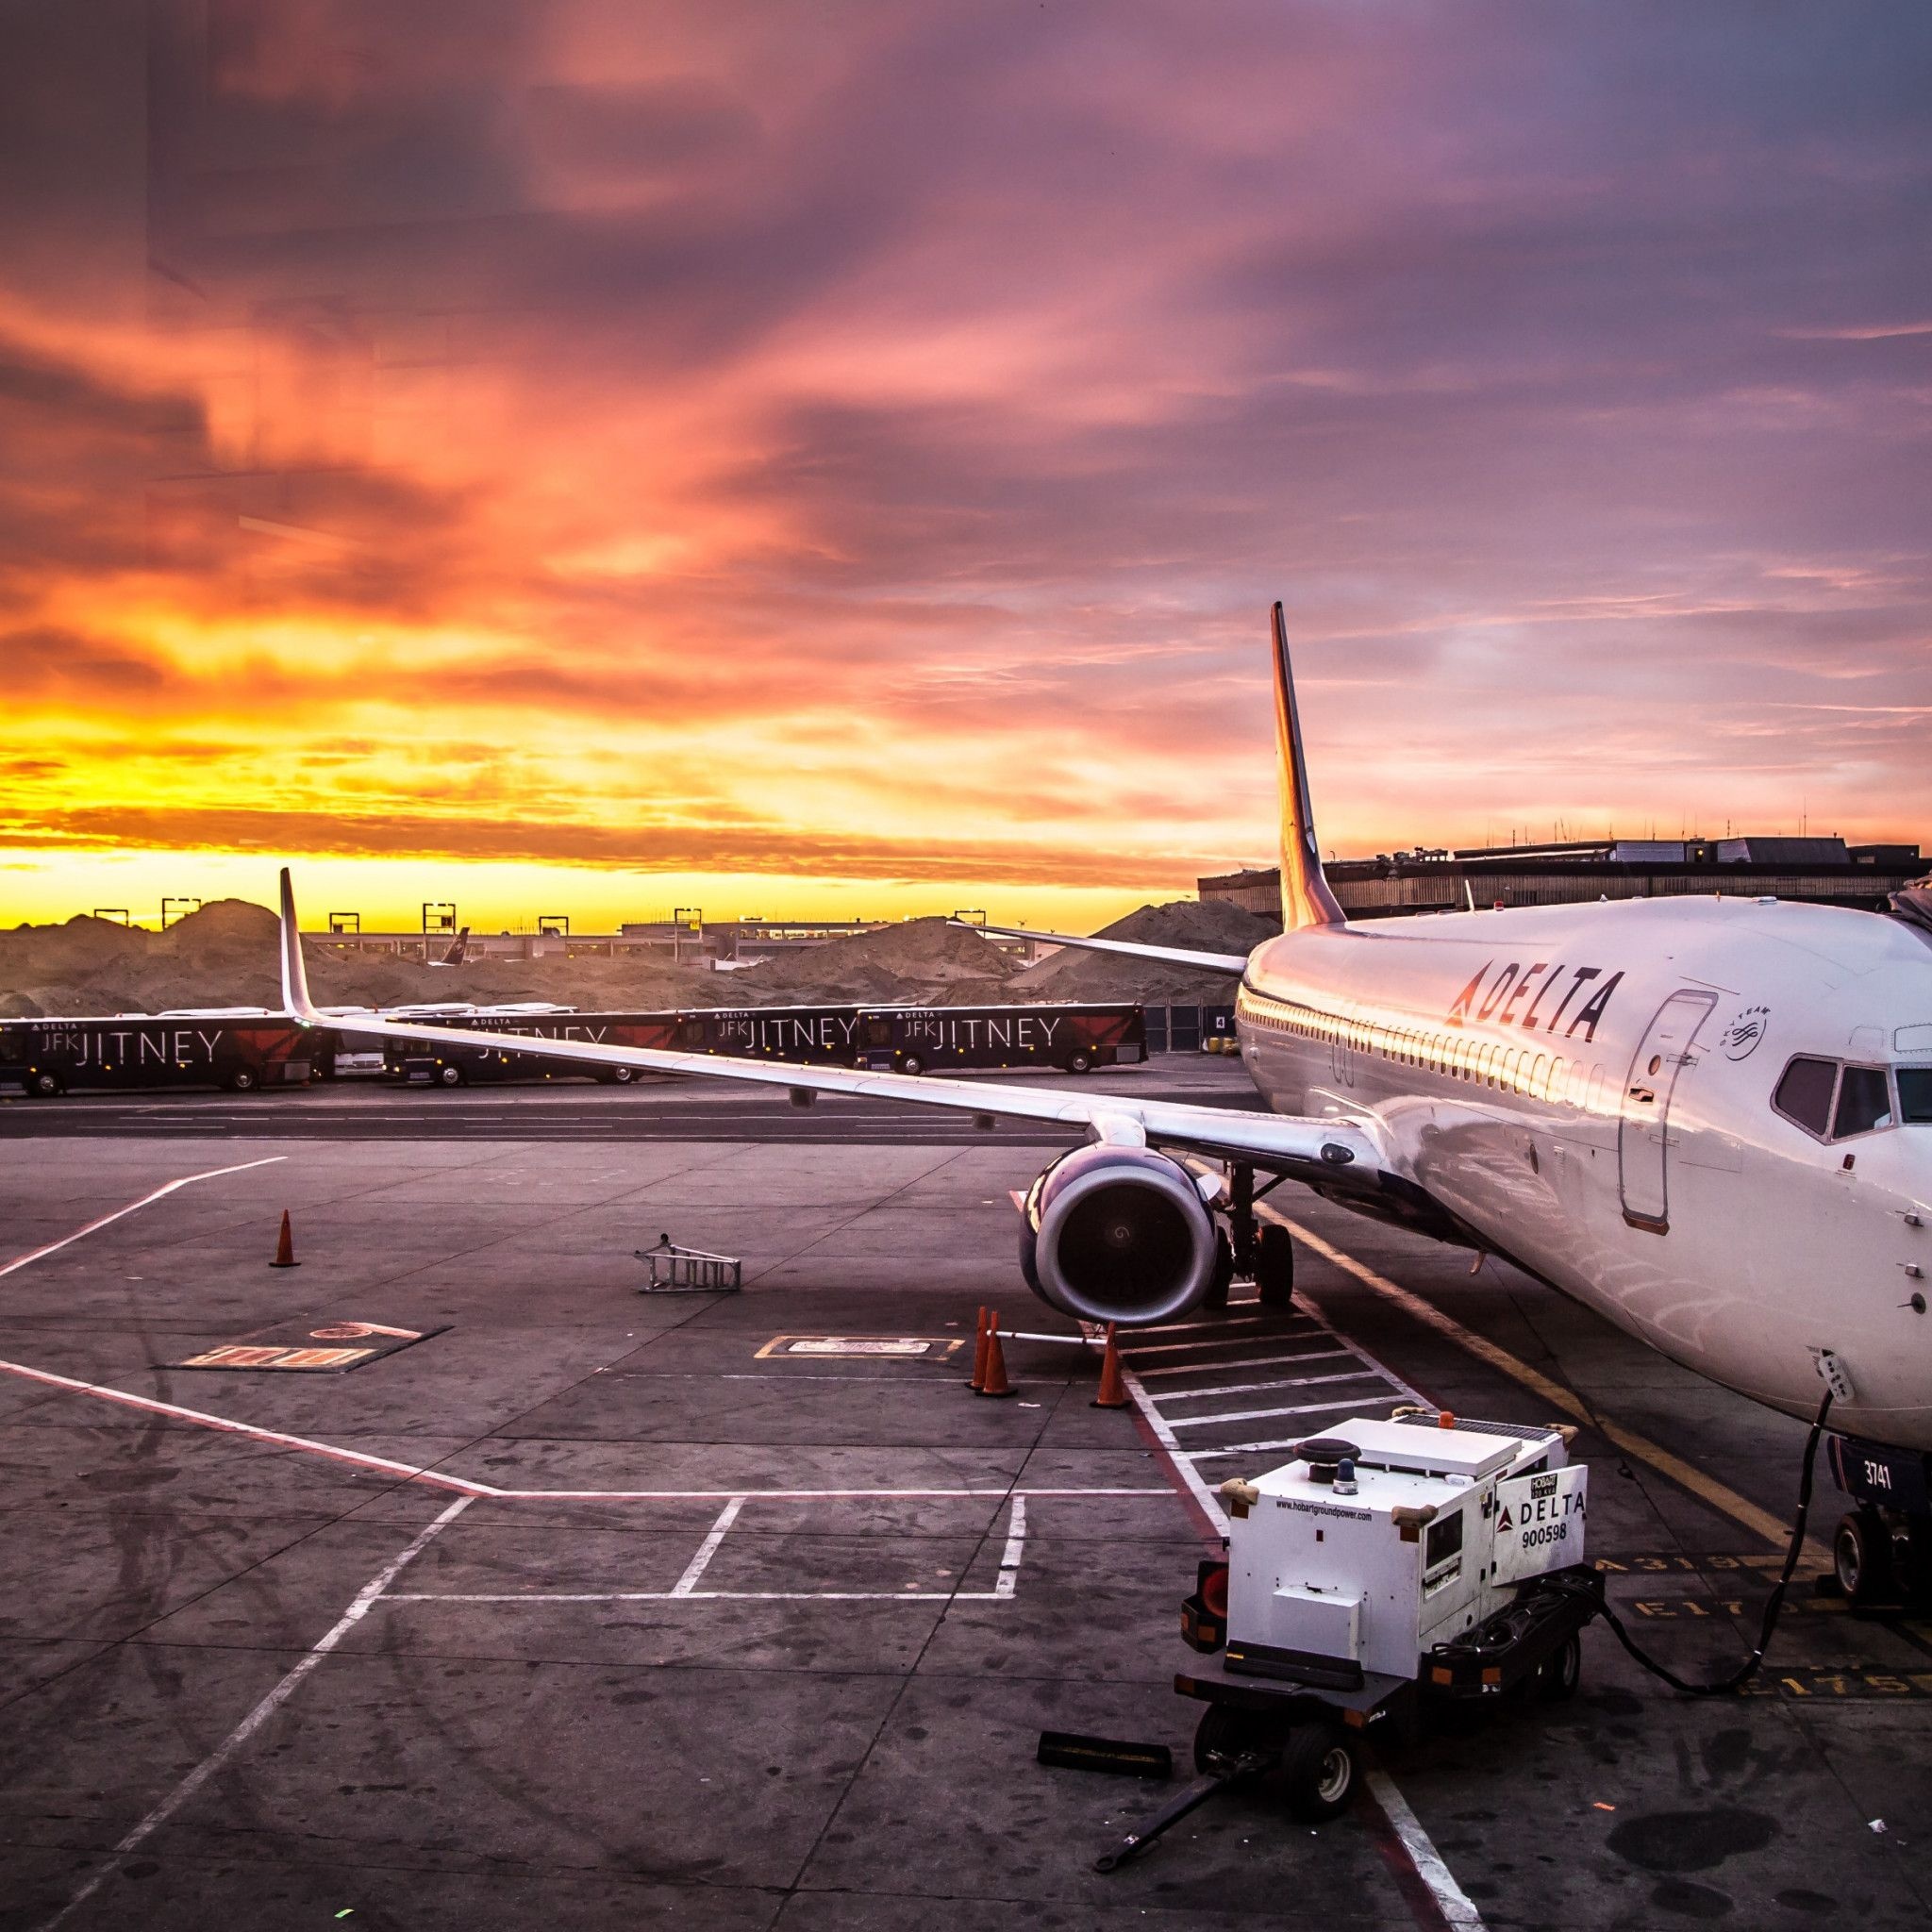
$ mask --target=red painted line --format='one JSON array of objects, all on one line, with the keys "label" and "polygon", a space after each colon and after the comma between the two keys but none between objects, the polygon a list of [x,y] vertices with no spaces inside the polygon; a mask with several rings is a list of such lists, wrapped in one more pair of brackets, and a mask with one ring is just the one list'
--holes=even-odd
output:
[{"label": "red painted line", "polygon": [[216,1430],[312,1454],[355,1467],[375,1471],[474,1497],[494,1497],[503,1493],[492,1487],[415,1466],[280,1432],[9,1361],[0,1360],[0,1371],[67,1392],[79,1393]]}]

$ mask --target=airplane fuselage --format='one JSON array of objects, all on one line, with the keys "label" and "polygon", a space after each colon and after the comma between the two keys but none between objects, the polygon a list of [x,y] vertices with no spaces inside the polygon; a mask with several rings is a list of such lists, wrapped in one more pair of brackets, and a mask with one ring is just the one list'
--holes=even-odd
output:
[{"label": "airplane fuselage", "polygon": [[1518,909],[1298,928],[1252,955],[1236,1015],[1244,1063],[1269,1105],[1284,1113],[1350,1117],[1377,1138],[1388,1173],[1462,1238],[1505,1256],[1680,1363],[1773,1407],[1808,1418],[1824,1393],[1817,1352],[1829,1350],[1852,1392],[1835,1402],[1832,1425],[1898,1448],[1932,1448],[1932,941],[1899,921],[1832,908],[1715,896]]}]

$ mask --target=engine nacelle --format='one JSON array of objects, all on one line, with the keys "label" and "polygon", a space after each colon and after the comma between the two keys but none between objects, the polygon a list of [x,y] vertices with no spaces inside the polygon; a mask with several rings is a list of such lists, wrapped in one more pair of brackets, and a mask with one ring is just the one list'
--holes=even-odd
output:
[{"label": "engine nacelle", "polygon": [[1193,1306],[1207,1293],[1217,1265],[1217,1241],[1213,1219],[1192,1176],[1173,1158],[1149,1149],[1096,1143],[1074,1150],[1051,1164],[1035,1181],[1025,1199],[1020,1257],[1027,1284],[1046,1302],[1069,1315],[1099,1323],[1144,1324],[1163,1320]]}]

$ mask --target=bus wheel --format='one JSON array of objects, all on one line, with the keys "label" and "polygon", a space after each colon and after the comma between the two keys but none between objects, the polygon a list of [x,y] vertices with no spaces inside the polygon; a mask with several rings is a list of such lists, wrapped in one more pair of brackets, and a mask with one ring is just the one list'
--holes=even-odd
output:
[{"label": "bus wheel", "polygon": [[464,1084],[466,1076],[461,1067],[451,1064],[443,1064],[439,1069],[436,1076],[439,1084],[448,1087],[456,1087]]},{"label": "bus wheel", "polygon": [[228,1077],[225,1084],[229,1091],[239,1092],[254,1091],[259,1085],[259,1076],[255,1071],[244,1067],[237,1070]]},{"label": "bus wheel", "polygon": [[25,1084],[28,1094],[37,1097],[56,1097],[62,1091],[61,1084],[57,1075],[48,1071],[37,1070],[28,1075]]},{"label": "bus wheel", "polygon": [[1078,1050],[1070,1056],[1066,1063],[1067,1071],[1078,1074],[1083,1074],[1091,1071],[1095,1063],[1093,1055],[1086,1050]]},{"label": "bus wheel", "polygon": [[901,1072],[908,1075],[916,1076],[924,1073],[924,1063],[922,1058],[916,1054],[907,1054],[901,1059]]},{"label": "bus wheel", "polygon": [[637,1077],[637,1070],[627,1066],[620,1066],[611,1070],[610,1078],[616,1084],[624,1085],[632,1083]]}]

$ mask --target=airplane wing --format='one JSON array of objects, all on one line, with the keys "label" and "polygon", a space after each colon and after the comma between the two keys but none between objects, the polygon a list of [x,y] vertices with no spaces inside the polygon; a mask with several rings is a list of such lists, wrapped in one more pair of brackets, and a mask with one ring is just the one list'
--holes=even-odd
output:
[{"label": "airplane wing", "polygon": [[962,929],[1159,961],[1216,972],[1238,977],[1244,974],[1249,956],[1222,954],[1090,937],[1075,936],[954,921]]},{"label": "airplane wing", "polygon": [[[939,1078],[521,1036],[446,1026],[429,1026],[358,1012],[351,1023],[356,1035],[417,1041],[441,1047],[465,1044],[594,1066],[614,1066],[785,1088],[803,1106],[821,1093],[878,1098],[967,1113],[991,1123],[999,1118],[1042,1121],[1086,1129],[1091,1139],[1124,1145],[1152,1145],[1249,1162],[1270,1171],[1374,1190],[1386,1162],[1367,1127],[1358,1122],[1298,1117],[1108,1094],[943,1080]],[[281,871],[281,958],[285,1008],[309,1026],[335,1024],[315,1007],[308,992],[290,873]]]}]

